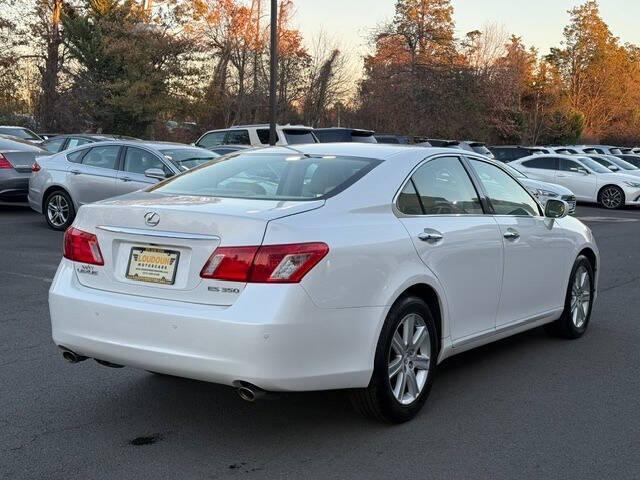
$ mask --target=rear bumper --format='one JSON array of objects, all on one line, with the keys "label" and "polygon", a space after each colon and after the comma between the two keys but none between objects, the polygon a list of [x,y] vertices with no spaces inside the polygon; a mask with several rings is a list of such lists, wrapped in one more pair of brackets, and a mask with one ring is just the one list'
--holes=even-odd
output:
[{"label": "rear bumper", "polygon": [[248,285],[234,305],[224,307],[146,298],[97,290],[82,286],[77,280],[73,262],[63,259],[52,285],[49,296],[53,340],[57,345],[68,348],[81,355],[153,371],[229,385],[238,380],[252,383],[266,390],[277,391],[297,391],[365,387],[371,376],[380,318],[384,316],[384,307],[337,309],[321,309],[315,306],[300,285]]},{"label": "rear bumper", "polygon": [[0,202],[7,204],[23,204],[27,202],[30,173],[24,173],[13,170],[0,170]]}]

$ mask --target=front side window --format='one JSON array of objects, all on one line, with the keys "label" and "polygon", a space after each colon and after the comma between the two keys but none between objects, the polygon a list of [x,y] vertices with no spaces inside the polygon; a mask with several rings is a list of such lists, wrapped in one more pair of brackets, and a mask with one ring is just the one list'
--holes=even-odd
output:
[{"label": "front side window", "polygon": [[560,159],[560,163],[559,168],[562,171],[577,172],[585,172],[586,170],[581,164],[575,161],[567,159]]},{"label": "front side window", "polygon": [[65,140],[64,136],[63,138],[54,138],[45,142],[44,144],[44,148],[48,151],[52,153],[56,153],[60,151],[65,141]]},{"label": "front side window", "polygon": [[213,196],[235,198],[247,198],[269,200],[311,200],[330,197],[349,187],[381,162],[377,160],[355,157],[317,156],[287,155],[267,153],[263,154],[239,154],[231,160],[207,164],[189,171],[153,189],[153,191],[173,195]]},{"label": "front side window", "polygon": [[479,197],[465,169],[457,157],[439,157],[427,162],[417,169],[398,197],[397,207],[402,213],[410,215],[420,214],[425,215],[470,214],[482,214],[483,212]]},{"label": "front side window", "polygon": [[147,170],[153,168],[169,172],[163,162],[152,153],[142,149],[137,148],[127,147],[126,153],[124,159],[123,170],[130,173],[144,175]]},{"label": "front side window", "polygon": [[496,215],[538,216],[540,213],[537,203],[525,189],[505,172],[497,166],[477,160],[471,159],[470,162],[477,174],[489,198],[491,204]]},{"label": "front side window", "polygon": [[594,160],[588,157],[579,157],[580,162],[582,165],[587,167],[593,171],[597,173],[612,173],[609,169],[604,167]]},{"label": "front side window", "polygon": [[102,146],[91,148],[88,152],[82,159],[82,164],[84,165],[108,169],[116,169],[116,167],[120,146],[111,145],[109,146]]},{"label": "front side window", "polygon": [[218,132],[213,132],[205,134],[198,142],[197,145],[203,148],[209,148],[224,144],[225,135],[228,132],[224,131],[220,131]]}]

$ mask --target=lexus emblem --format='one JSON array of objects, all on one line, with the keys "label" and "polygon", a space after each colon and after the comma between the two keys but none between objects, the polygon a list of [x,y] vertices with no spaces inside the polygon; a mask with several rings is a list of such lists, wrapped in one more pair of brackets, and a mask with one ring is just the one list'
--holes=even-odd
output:
[{"label": "lexus emblem", "polygon": [[145,223],[149,226],[154,227],[158,225],[160,221],[160,219],[159,215],[155,212],[148,212],[144,214]]}]

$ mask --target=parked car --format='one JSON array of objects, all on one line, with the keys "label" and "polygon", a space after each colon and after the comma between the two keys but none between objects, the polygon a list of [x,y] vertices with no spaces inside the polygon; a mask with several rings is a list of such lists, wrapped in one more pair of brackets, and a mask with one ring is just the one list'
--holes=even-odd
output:
[{"label": "parked car", "polygon": [[613,155],[587,155],[588,157],[593,159],[610,170],[613,171],[635,176],[637,177],[640,176],[640,169],[632,164]]},{"label": "parked car", "polygon": [[62,135],[57,135],[43,142],[42,147],[49,151],[51,153],[57,153],[61,151],[69,149],[86,144],[91,143],[115,140],[139,140],[135,138],[117,135],[101,134],[66,134]]},{"label": "parked car", "polygon": [[362,129],[335,127],[329,128],[318,128],[313,130],[320,143],[333,143],[338,142],[342,143],[346,142],[365,143],[377,143],[374,133],[374,131]]},{"label": "parked car", "polygon": [[590,154],[598,154],[617,155],[622,153],[619,147],[614,146],[600,145],[583,145],[579,146],[575,146],[583,153]]},{"label": "parked car", "polygon": [[[202,135],[194,144],[199,147],[209,149],[223,145],[269,146],[269,124],[258,124],[256,125],[244,125],[236,126],[226,129],[211,130]],[[313,128],[300,125],[276,125],[277,141],[277,145],[286,145],[310,143],[317,143],[318,141],[313,132]]]},{"label": "parked car", "polygon": [[44,140],[31,130],[27,128],[18,126],[0,126],[0,134],[13,136],[19,138],[24,141],[37,145],[42,143]]},{"label": "parked car", "polygon": [[598,251],[588,226],[567,215],[565,201],[549,200],[544,213],[536,200],[503,168],[481,155],[431,148],[346,143],[298,146],[298,154],[285,147],[242,152],[231,160],[210,164],[127,196],[83,206],[64,239],[64,256],[51,287],[49,301],[53,340],[70,363],[92,357],[109,366],[128,365],[152,371],[234,386],[243,399],[253,400],[270,392],[348,389],[357,408],[367,415],[390,422],[404,422],[415,416],[427,399],[438,363],[455,354],[543,324],[568,339],[582,336],[589,324],[600,269]]},{"label": "parked car", "polygon": [[574,214],[576,207],[576,198],[572,191],[560,185],[552,183],[545,182],[527,177],[526,175],[510,165],[505,165],[502,166],[514,177],[528,189],[530,193],[538,199],[545,209],[548,200],[553,199],[560,199],[564,201],[568,204],[569,208],[568,214]]},{"label": "parked car", "polygon": [[204,149],[186,145],[166,142],[107,141],[74,148],[36,161],[33,166],[33,173],[29,181],[28,201],[32,209],[43,214],[49,226],[56,230],[64,230],[71,225],[78,209],[83,205],[148,187],[162,180],[219,157],[219,155]]},{"label": "parked car", "polygon": [[0,135],[0,204],[7,205],[26,204],[27,200],[29,178],[31,175],[31,170],[35,160],[38,156],[47,155],[49,153],[30,142],[20,140],[16,137]]},{"label": "parked car", "polygon": [[376,139],[377,143],[388,144],[410,144],[414,143],[412,137],[406,135],[388,134],[374,134],[374,138]]},{"label": "parked car", "polygon": [[640,155],[632,154],[620,154],[622,155],[617,155],[615,156],[637,167],[640,167]]},{"label": "parked car", "polygon": [[490,158],[495,159],[495,157],[491,150],[487,147],[485,143],[476,141],[458,141],[458,148],[469,151],[481,154],[485,156]]},{"label": "parked car", "polygon": [[421,142],[422,146],[428,146],[448,148],[457,148],[459,142],[455,140],[438,139],[432,138],[426,138]]},{"label": "parked car", "polygon": [[515,160],[511,165],[531,178],[561,185],[571,190],[579,201],[599,203],[603,207],[610,209],[620,208],[625,205],[640,205],[640,178],[631,175],[613,172],[588,156],[552,154],[553,155],[536,155]]},{"label": "parked car", "polygon": [[492,146],[488,149],[494,154],[494,158],[502,162],[507,163],[517,159],[532,155],[541,153],[546,154],[551,152],[543,147],[510,146]]}]

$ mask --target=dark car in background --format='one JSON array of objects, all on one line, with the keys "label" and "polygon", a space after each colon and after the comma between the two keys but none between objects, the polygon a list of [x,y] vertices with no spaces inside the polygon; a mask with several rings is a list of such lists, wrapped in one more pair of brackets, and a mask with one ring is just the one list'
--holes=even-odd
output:
[{"label": "dark car in background", "polygon": [[338,142],[342,143],[346,142],[367,143],[378,143],[374,135],[374,131],[370,130],[338,127],[331,127],[329,128],[320,128],[314,129],[314,133],[320,142],[321,143],[329,143]]},{"label": "dark car in background", "polygon": [[537,147],[515,146],[511,145],[509,146],[492,146],[488,148],[493,154],[495,159],[505,163],[507,163],[518,159],[537,154],[545,154],[550,153],[549,149],[542,147]]},{"label": "dark car in background", "polygon": [[615,156],[637,167],[640,167],[640,155],[636,154],[620,154]]},{"label": "dark car in background", "polygon": [[15,137],[0,135],[0,204],[8,204],[13,205],[26,203],[27,199],[29,179],[32,171],[32,166],[38,156],[49,155],[47,151],[32,143],[20,140]]},{"label": "dark car in background", "polygon": [[377,143],[388,144],[410,144],[414,143],[413,138],[409,136],[405,135],[389,134],[374,134],[375,140],[376,138]]}]

